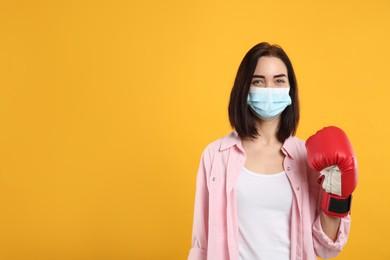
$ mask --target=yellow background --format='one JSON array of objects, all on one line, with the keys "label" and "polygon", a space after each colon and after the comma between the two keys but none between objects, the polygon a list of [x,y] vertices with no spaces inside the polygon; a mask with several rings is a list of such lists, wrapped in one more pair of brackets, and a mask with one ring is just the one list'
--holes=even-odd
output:
[{"label": "yellow background", "polygon": [[350,239],[338,259],[390,259],[389,242],[389,197],[390,176],[388,172],[389,152],[389,118],[390,2],[386,0],[358,1],[221,1],[79,1],[28,1],[2,0],[0,4],[0,259],[8,260],[21,259],[58,260],[121,259],[186,259],[190,247],[196,172],[202,150],[210,142],[230,132],[227,114],[227,103],[237,68],[245,53],[256,43],[263,41],[280,44],[289,55],[294,65],[299,83],[302,115],[297,136],[304,139],[325,125],[337,125],[345,130],[352,141],[358,157],[360,174],[359,185],[354,196]]}]

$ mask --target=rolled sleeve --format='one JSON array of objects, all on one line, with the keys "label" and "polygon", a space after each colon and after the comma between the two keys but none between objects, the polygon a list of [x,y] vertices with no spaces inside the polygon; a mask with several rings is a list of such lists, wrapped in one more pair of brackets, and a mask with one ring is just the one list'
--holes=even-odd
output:
[{"label": "rolled sleeve", "polygon": [[341,219],[340,225],[336,241],[331,240],[324,232],[321,225],[320,217],[317,218],[313,225],[313,229],[314,247],[316,253],[319,257],[326,258],[334,257],[338,255],[346,244],[349,233],[351,220],[349,215]]},{"label": "rolled sleeve", "polygon": [[207,251],[205,249],[199,248],[194,248],[196,247],[192,248],[191,249],[189,253],[188,260],[206,260],[207,258]]},{"label": "rolled sleeve", "polygon": [[196,182],[196,192],[195,197],[194,216],[193,220],[192,241],[192,245],[189,253],[188,260],[206,260],[207,258],[208,229],[208,196],[207,177],[210,167],[210,156],[209,151],[207,148],[202,155],[201,161],[197,175]]}]

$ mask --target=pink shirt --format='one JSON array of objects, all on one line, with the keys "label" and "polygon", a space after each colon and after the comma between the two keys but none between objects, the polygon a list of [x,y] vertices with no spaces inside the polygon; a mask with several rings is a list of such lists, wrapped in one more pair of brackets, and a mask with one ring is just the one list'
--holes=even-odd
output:
[{"label": "pink shirt", "polygon": [[[197,176],[192,241],[192,247],[189,254],[188,260],[238,260],[238,228],[235,185],[239,174],[243,167],[246,160],[246,156],[239,135],[234,131],[228,135],[208,145],[203,153]],[[325,258],[334,257],[341,251],[346,242],[350,227],[350,216],[342,218],[337,239],[334,243],[323,231],[320,222],[320,210],[319,205],[322,189],[318,181],[319,173],[313,171],[307,166],[306,155],[306,149],[303,141],[291,135],[283,144],[282,151],[285,155],[284,168],[293,190],[293,202],[291,214],[291,260],[307,260],[316,259],[316,255]]]}]

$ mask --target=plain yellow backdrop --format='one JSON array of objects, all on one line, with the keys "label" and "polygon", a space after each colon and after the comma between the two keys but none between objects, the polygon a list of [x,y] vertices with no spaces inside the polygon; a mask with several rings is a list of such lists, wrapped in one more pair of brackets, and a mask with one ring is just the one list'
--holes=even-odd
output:
[{"label": "plain yellow backdrop", "polygon": [[0,4],[0,259],[9,260],[98,260],[103,259],[166,260],[186,259],[190,247],[196,172],[202,151],[208,143],[231,132],[227,115],[228,98],[239,63],[247,51],[258,42],[265,41],[280,44],[289,55],[294,65],[299,83],[302,115],[297,136],[304,139],[325,125],[337,125],[345,130],[353,143],[358,158],[360,177],[353,201],[351,234],[347,245],[337,259],[389,259],[389,197],[390,177],[386,163],[390,162],[389,119],[390,2],[386,0],[358,1],[230,1],[179,1],[175,0],[157,1],[38,1],[2,0]]}]

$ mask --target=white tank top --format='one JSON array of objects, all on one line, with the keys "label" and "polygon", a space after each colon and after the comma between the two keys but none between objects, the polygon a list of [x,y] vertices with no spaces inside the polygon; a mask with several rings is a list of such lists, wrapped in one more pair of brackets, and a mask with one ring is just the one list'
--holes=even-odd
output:
[{"label": "white tank top", "polygon": [[293,193],[288,179],[284,171],[276,174],[260,174],[252,172],[244,167],[238,178],[236,186],[237,208],[239,232],[239,260],[290,260],[290,222]]}]

